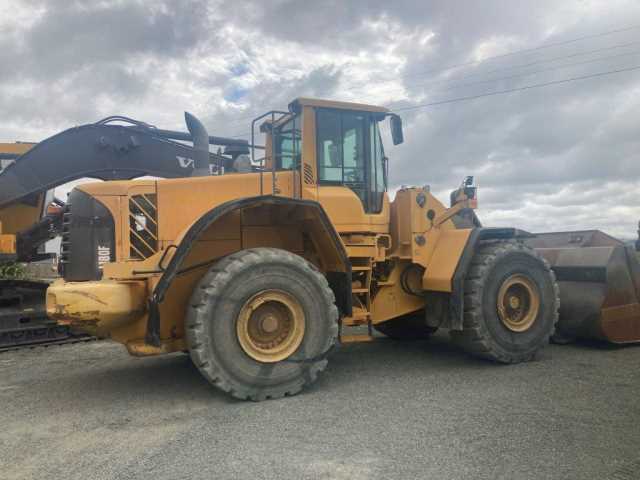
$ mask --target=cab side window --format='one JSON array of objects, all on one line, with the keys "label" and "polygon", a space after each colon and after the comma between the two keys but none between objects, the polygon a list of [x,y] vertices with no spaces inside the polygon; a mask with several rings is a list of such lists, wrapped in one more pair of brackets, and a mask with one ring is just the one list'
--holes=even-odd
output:
[{"label": "cab side window", "polygon": [[359,197],[365,206],[368,206],[367,191],[367,170],[366,166],[367,152],[366,138],[367,126],[367,117],[360,114],[339,112],[328,110],[317,110],[317,134],[319,178],[321,183],[338,184],[349,186]]},{"label": "cab side window", "polygon": [[354,191],[362,201],[365,211],[369,213],[379,213],[382,208],[382,200],[386,188],[383,167],[384,153],[376,119],[365,113],[319,109],[316,114],[317,134],[317,152],[319,179],[321,184],[344,185]]},{"label": "cab side window", "polygon": [[276,130],[275,140],[276,154],[276,166],[277,170],[291,170],[299,167],[301,160],[301,141],[300,116],[295,116],[278,128]]}]

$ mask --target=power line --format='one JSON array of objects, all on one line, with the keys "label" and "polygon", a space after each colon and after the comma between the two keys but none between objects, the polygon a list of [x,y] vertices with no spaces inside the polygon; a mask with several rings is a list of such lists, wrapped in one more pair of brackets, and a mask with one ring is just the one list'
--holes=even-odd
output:
[{"label": "power line", "polygon": [[[634,51],[613,55],[609,55],[583,61],[564,64],[517,74],[480,80],[472,82],[460,83],[453,83],[443,88],[438,89],[435,91],[444,91],[471,86],[484,84],[525,77],[528,76],[575,66],[584,65],[596,62],[609,60],[617,58],[640,54],[640,50],[636,50]],[[431,83],[427,83],[425,84],[418,84],[406,85],[409,87],[419,88],[431,85]],[[386,92],[393,91],[400,91],[401,87],[398,88],[385,90]],[[639,44],[640,42],[635,42]]]},{"label": "power line", "polygon": [[[639,45],[640,41],[635,41],[633,42],[623,43],[601,48],[579,52],[567,55],[560,56],[547,59],[542,59],[524,64],[507,66],[485,71],[456,77],[452,79],[438,80],[421,85],[423,86],[442,83],[449,83],[453,81],[480,76],[488,74],[517,69],[526,68],[537,65],[583,56],[610,50],[632,46]],[[354,88],[344,89],[347,91],[354,90]]]},{"label": "power line", "polygon": [[587,39],[601,37],[632,30],[640,28],[640,24],[636,24],[628,27],[611,30],[594,34],[587,35],[564,41],[550,43],[524,49],[517,50],[503,54],[488,57],[484,59],[480,60],[464,62],[422,73],[435,73],[449,70],[465,66],[480,64],[490,60],[511,56],[523,53],[527,53],[553,47],[565,45],[578,42]]},{"label": "power line", "polygon": [[[590,38],[595,38],[640,28],[640,25],[633,26],[584,36],[561,42],[557,42],[530,48],[518,50],[504,54],[488,57],[482,60],[471,61],[409,75],[402,75],[398,77],[399,79],[420,78],[429,77],[434,73],[438,73],[465,66],[476,65],[480,65],[490,60],[536,51],[556,46],[574,43]],[[502,67],[483,72],[477,72],[469,75],[457,77],[457,79],[461,79],[479,75],[517,68],[523,68],[534,65],[572,57],[586,55],[602,51],[634,45],[640,43],[636,41],[622,44],[618,44],[611,46],[548,59],[537,60],[523,65]],[[347,91],[352,91],[365,87],[369,84],[364,82],[342,90]],[[433,82],[440,83],[449,81],[452,79],[446,79]],[[383,81],[393,81],[397,79],[393,78]]]},{"label": "power line", "polygon": [[[421,84],[411,84],[406,87],[418,86],[422,87],[430,85],[451,83],[453,81],[466,79],[498,72],[531,67],[532,66],[588,55],[601,52],[638,45],[640,41],[634,41],[632,42],[622,43],[596,49],[588,50],[567,55],[559,56],[547,59],[541,59],[523,64],[501,67],[483,72],[478,72],[466,75],[459,76],[452,79],[438,80]],[[236,126],[241,124],[247,120],[252,120],[256,115],[239,118],[226,126]],[[358,84],[341,90],[347,92],[361,89],[371,84]],[[627,29],[621,29],[616,31],[622,31],[637,27],[630,27]],[[420,78],[420,76],[415,75],[411,78]],[[506,79],[510,77],[499,78],[494,80]],[[397,87],[392,91],[397,91],[401,89]],[[383,82],[393,81],[395,79],[390,79]],[[486,83],[486,81],[480,81],[476,83]],[[534,47],[535,50],[541,47]],[[580,40],[575,39],[570,42]],[[451,88],[446,88],[442,90],[447,90]],[[399,77],[403,79],[408,77]]]},{"label": "power line", "polygon": [[[528,90],[578,81],[632,71],[640,69],[640,65],[627,68],[612,70],[558,80],[524,86],[520,87],[485,93],[454,98],[393,109],[394,112],[398,112],[416,110],[429,107],[458,102],[472,100],[484,97],[488,97]],[[247,136],[250,132],[231,136],[231,138],[237,138]]]},{"label": "power line", "polygon": [[[602,61],[640,53],[640,51],[633,51],[620,54],[600,57],[580,62],[575,62],[518,74],[459,84],[453,84],[445,88],[439,89],[439,91],[445,91],[464,87],[495,82],[528,76],[549,71]],[[510,70],[516,68],[522,68],[550,61],[554,61],[597,52],[609,50],[613,48],[640,44],[640,41],[620,45],[566,56],[558,57],[544,61],[533,62],[529,64],[509,67],[502,69],[497,69],[492,71]],[[406,85],[409,87],[425,87],[437,83],[451,83],[451,81],[446,82],[430,82],[423,84],[418,84]],[[245,133],[240,135],[226,135],[230,138],[237,138],[245,136]],[[478,76],[478,74],[474,74],[468,76],[458,77],[458,79],[468,78]],[[243,121],[239,120],[230,125],[240,125]],[[390,91],[398,91],[402,88],[395,88]],[[256,117],[252,116],[245,118],[250,120]]]},{"label": "power line", "polygon": [[640,65],[632,67],[602,72],[553,81],[535,84],[514,88],[480,94],[460,97],[410,106],[394,109],[395,112],[407,111],[445,104],[452,103],[486,97],[527,90],[561,84],[582,80],[610,75],[618,73],[633,71],[640,69]]}]

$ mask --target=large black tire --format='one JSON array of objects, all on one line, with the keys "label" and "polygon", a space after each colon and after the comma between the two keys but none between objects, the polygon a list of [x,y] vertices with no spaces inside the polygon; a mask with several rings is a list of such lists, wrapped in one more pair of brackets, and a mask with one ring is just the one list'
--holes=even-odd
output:
[{"label": "large black tire", "polygon": [[427,326],[424,310],[419,312],[410,314],[375,325],[374,328],[379,332],[392,339],[401,341],[412,340],[427,340],[431,335],[437,331],[437,328]]},{"label": "large black tire", "polygon": [[[481,244],[472,261],[464,286],[464,314],[463,331],[451,331],[452,339],[464,349],[475,356],[503,363],[517,363],[533,359],[538,351],[549,343],[549,339],[554,332],[558,320],[559,300],[559,291],[554,275],[546,261],[530,248],[517,241],[494,241]],[[515,276],[524,277],[539,294],[539,308],[530,327],[523,331],[514,331],[507,326],[498,313],[498,298],[501,285]]]},{"label": "large black tire", "polygon": [[[206,379],[213,385],[236,398],[256,401],[296,394],[316,380],[318,375],[327,365],[326,354],[336,342],[338,333],[338,313],[333,293],[323,275],[311,264],[301,257],[286,251],[272,248],[256,248],[237,252],[217,261],[202,279],[192,295],[186,322],[188,347],[194,363]],[[298,348],[287,358],[282,361],[264,363],[249,356],[240,343],[236,328],[240,311],[249,300],[264,291],[278,291],[295,298],[304,312],[304,335]]]}]

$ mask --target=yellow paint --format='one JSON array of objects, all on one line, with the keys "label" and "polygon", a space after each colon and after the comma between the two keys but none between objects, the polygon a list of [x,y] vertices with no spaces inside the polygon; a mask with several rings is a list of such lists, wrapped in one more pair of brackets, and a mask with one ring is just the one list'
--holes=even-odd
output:
[{"label": "yellow paint", "polygon": [[400,287],[400,275],[411,263],[406,261],[397,262],[396,268],[393,269],[390,276],[384,280],[384,285],[380,286],[378,291],[373,298],[371,311],[372,317],[372,323],[375,324],[389,320],[405,314],[411,313],[425,307],[424,299],[407,293]]},{"label": "yellow paint", "polygon": [[47,312],[48,316],[59,321],[85,330],[94,335],[101,337],[107,336],[110,331],[141,316],[144,312],[147,289],[145,281],[129,282],[101,281],[91,282],[72,282],[66,283],[59,279],[47,289]]},{"label": "yellow paint", "polygon": [[[0,254],[7,255],[16,255],[16,239],[15,235],[8,235],[0,234]],[[1,233],[1,227],[0,230]]]},{"label": "yellow paint", "polygon": [[[23,202],[0,209],[0,255],[14,255],[17,253],[16,248],[16,234],[21,231],[31,226],[39,220],[43,211],[44,194],[39,194],[29,203]],[[36,143],[0,143],[0,153],[4,154],[21,155],[30,150]]]},{"label": "yellow paint", "polygon": [[17,142],[15,143],[0,143],[0,153],[5,154],[21,155],[25,153],[35,146],[37,143],[21,142]]},{"label": "yellow paint", "polygon": [[432,291],[452,292],[452,279],[467,242],[472,229],[460,229],[443,231],[436,246],[430,262],[423,277],[423,289]]},{"label": "yellow paint", "polygon": [[39,194],[34,197],[32,202],[27,203],[26,201],[11,205],[0,209],[0,220],[3,225],[3,234],[16,234],[30,227],[35,223],[39,221],[43,212],[44,194]]},{"label": "yellow paint", "polygon": [[161,342],[160,346],[158,347],[147,344],[141,340],[127,342],[125,345],[129,353],[133,356],[141,357],[152,356],[186,350],[187,349],[186,342],[182,339],[171,339]]},{"label": "yellow paint", "polygon": [[304,97],[300,97],[292,102],[292,105],[299,105],[303,107],[328,108],[337,109],[341,109],[353,111],[358,111],[380,113],[386,113],[390,111],[387,108],[373,105],[348,102],[334,101]]}]

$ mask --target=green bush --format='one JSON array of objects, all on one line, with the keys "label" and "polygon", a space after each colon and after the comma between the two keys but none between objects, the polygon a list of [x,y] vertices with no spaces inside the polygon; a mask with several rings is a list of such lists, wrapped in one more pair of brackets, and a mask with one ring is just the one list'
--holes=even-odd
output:
[{"label": "green bush", "polygon": [[21,263],[0,263],[0,279],[7,280],[15,280],[24,279],[26,275],[25,267]]}]

